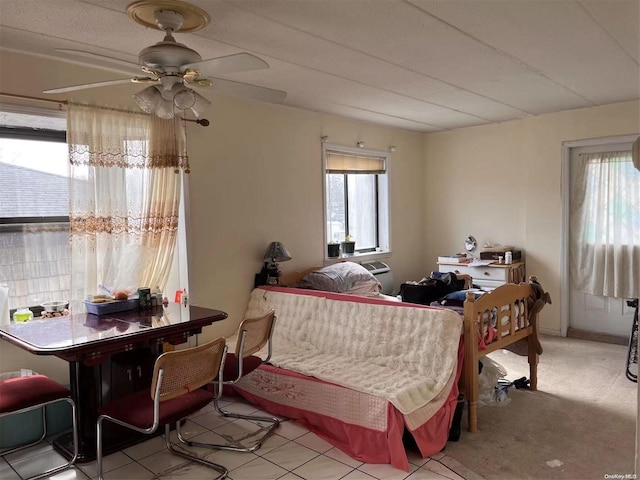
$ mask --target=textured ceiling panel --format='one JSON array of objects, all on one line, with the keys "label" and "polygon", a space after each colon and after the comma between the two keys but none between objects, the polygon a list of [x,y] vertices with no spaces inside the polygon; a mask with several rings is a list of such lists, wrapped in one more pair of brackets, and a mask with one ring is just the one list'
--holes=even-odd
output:
[{"label": "textured ceiling panel", "polygon": [[[318,101],[322,99],[328,102],[383,115],[417,121],[439,129],[447,129],[456,124],[461,123],[466,126],[488,123],[485,119],[480,118],[424,102],[416,102],[415,100],[392,93],[365,86],[361,84],[315,71],[303,70],[295,68],[278,67],[273,69],[268,75],[269,80],[284,86],[285,90],[291,94],[306,95]],[[247,72],[235,75],[238,80],[250,83],[258,83],[257,79],[262,75],[258,72]],[[309,92],[305,87],[309,84],[315,84],[314,92]],[[285,103],[292,104],[292,100],[288,97]]]},{"label": "textured ceiling panel", "polygon": [[[448,23],[470,34],[475,38],[545,77],[579,95],[593,104],[610,103],[615,98],[630,99],[637,95],[637,86],[628,79],[637,78],[639,73],[637,61],[621,48],[619,43],[578,2],[517,2],[501,0],[490,2],[469,2],[463,5],[458,2],[447,2],[427,0],[410,0],[415,4]],[[620,22],[614,29],[625,36],[631,32],[639,32],[638,11],[636,7],[635,16]],[[599,73],[594,75],[596,68]]]},{"label": "textured ceiling panel", "polygon": [[[440,107],[443,112],[448,108],[465,112],[485,119],[484,112],[480,109],[466,111],[467,103],[463,99],[471,99],[470,106],[477,102],[492,106],[500,116],[525,113],[428,77],[414,71],[390,64],[371,56],[349,49],[345,49],[334,43],[276,24],[269,28],[271,34],[267,42],[259,42],[259,35],[252,43],[250,32],[259,32],[264,20],[253,15],[242,21],[238,18],[238,32],[234,28],[235,24],[233,19],[229,19],[226,26],[224,41],[234,45],[239,45],[250,51],[280,60],[282,69],[286,64],[297,67],[297,71],[286,71],[296,77],[301,76],[299,83],[306,86],[313,85],[313,90],[326,89],[326,82],[343,80],[351,84],[358,84],[373,95],[377,88],[380,94],[394,93],[413,101],[422,108]],[[443,94],[451,98],[462,97],[458,103],[451,108],[441,103]],[[318,52],[309,56],[309,51]],[[313,72],[319,74],[314,79]],[[326,76],[331,73],[332,79]]]},{"label": "textured ceiling panel", "polygon": [[615,40],[622,48],[626,53],[636,60],[636,64],[640,62],[640,2],[637,0],[618,0],[613,8],[610,2],[589,0],[579,2],[586,10]]},{"label": "textured ceiling panel", "polygon": [[[260,22],[260,18],[252,18],[250,27],[240,14],[228,16],[230,23],[237,19],[239,26],[228,25],[224,37],[247,48],[260,49],[267,55],[275,56],[277,51],[281,59],[331,72],[336,61],[335,50],[348,50],[393,66],[422,74],[430,80],[456,85],[468,91],[533,114],[545,112],[548,105],[560,105],[564,108],[577,108],[591,105],[587,100],[532,70],[429,15],[412,5],[397,1],[368,2],[364,0],[349,1],[295,2],[295,9],[286,1],[265,2],[244,0],[236,2],[236,6],[266,19],[269,23]],[[346,66],[339,63],[340,71],[350,77],[360,70],[364,60],[360,62],[347,61]],[[272,32],[267,43],[261,42],[260,26]],[[316,55],[309,57],[307,45],[315,45]],[[528,90],[524,99],[519,84]],[[559,101],[559,97],[567,97],[566,101]]]},{"label": "textured ceiling panel", "polygon": [[299,107],[310,110],[322,113],[339,115],[354,119],[382,124],[401,129],[419,132],[435,132],[440,130],[431,126],[401,118],[397,118],[386,115],[380,115],[375,112],[365,111],[338,104],[333,104],[323,99],[319,100],[314,99],[307,96],[301,97],[294,93],[291,100],[296,103]]},{"label": "textured ceiling panel", "polygon": [[[418,131],[436,131],[510,120],[544,113],[640,98],[640,2],[636,0],[533,1],[485,0],[193,0],[212,17],[209,26],[190,34],[175,33],[176,40],[198,51],[205,60],[247,51],[270,63],[270,69],[224,75],[225,78],[290,92],[283,104]],[[137,64],[139,51],[163,39],[163,32],[135,24],[125,13],[130,0],[0,0],[0,47],[112,70],[90,76],[106,80],[139,73],[139,67],[125,68],[116,60]],[[61,48],[90,52],[93,56],[57,52]],[[55,71],[43,83],[60,88]],[[113,57],[116,62],[98,58],[94,55]]]}]

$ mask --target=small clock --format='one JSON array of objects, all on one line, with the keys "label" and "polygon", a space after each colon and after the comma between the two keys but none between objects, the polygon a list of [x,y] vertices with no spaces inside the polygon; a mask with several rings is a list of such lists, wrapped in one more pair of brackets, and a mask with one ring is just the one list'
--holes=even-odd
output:
[{"label": "small clock", "polygon": [[473,257],[477,249],[477,242],[474,236],[468,235],[464,241],[465,251]]}]

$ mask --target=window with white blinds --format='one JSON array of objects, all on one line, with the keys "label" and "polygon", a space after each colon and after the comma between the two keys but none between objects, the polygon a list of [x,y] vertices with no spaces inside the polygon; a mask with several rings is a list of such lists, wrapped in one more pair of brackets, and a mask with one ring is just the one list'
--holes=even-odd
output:
[{"label": "window with white blinds", "polygon": [[341,152],[328,150],[326,154],[326,173],[345,174],[384,174],[386,171],[386,157],[356,155],[346,154]]},{"label": "window with white blinds", "polygon": [[327,243],[342,243],[346,239],[355,241],[355,255],[389,250],[389,206],[388,181],[389,155],[384,152],[373,151],[323,144],[325,211],[325,238]]}]

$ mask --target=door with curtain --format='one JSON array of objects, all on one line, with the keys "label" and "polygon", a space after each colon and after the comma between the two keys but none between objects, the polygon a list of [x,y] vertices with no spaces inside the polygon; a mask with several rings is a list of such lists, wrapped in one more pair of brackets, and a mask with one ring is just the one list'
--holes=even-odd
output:
[{"label": "door with curtain", "polygon": [[633,310],[627,304],[627,299],[639,296],[640,216],[640,172],[634,169],[631,159],[631,143],[572,148],[570,158],[570,219],[569,232],[570,278],[569,335],[571,330],[608,335],[628,339],[633,321]]}]

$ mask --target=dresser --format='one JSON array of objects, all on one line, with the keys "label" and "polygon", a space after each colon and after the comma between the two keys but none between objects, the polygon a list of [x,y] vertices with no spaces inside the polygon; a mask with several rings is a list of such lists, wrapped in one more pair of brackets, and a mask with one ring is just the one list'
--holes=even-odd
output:
[{"label": "dresser", "polygon": [[526,281],[526,274],[525,263],[520,261],[509,264],[493,264],[482,266],[470,266],[464,263],[450,263],[438,262],[438,271],[446,273],[451,272],[458,274],[466,274],[471,275],[474,284],[480,287],[493,289],[505,283],[520,283]]}]

